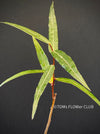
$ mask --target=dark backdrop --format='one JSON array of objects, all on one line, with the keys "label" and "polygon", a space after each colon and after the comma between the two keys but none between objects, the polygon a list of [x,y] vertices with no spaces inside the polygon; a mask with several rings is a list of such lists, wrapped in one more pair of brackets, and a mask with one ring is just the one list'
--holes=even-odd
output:
[{"label": "dark backdrop", "polygon": [[[96,0],[55,0],[55,7],[58,25],[59,37],[59,49],[63,50],[72,57],[81,73],[87,82],[93,93],[96,97],[100,99],[100,64],[99,60],[100,56],[100,2]],[[41,75],[39,74],[32,75],[28,75],[17,79],[7,84],[0,88],[0,134],[38,134],[43,133],[47,120],[51,103],[51,89],[49,85],[47,87],[40,100],[36,115],[33,121],[31,121],[31,114],[33,98],[36,87]],[[61,83],[56,82],[55,89],[57,93],[56,105],[94,105],[94,109],[76,109],[72,110],[64,109],[55,109],[53,114],[52,121],[48,134],[100,134],[100,107],[86,95],[73,86]],[[0,23],[0,82],[4,81],[7,78],[14,74],[24,70],[40,68],[36,55],[34,47],[32,40],[30,36],[16,29],[6,25]],[[48,20],[49,8],[51,4],[51,0],[0,0],[0,21],[7,21],[19,24],[30,28],[48,37]],[[71,77],[60,67],[58,63],[56,63],[56,76]],[[52,59],[50,55],[48,51],[47,45],[41,44],[49,57],[50,56],[50,63],[52,63]]]}]

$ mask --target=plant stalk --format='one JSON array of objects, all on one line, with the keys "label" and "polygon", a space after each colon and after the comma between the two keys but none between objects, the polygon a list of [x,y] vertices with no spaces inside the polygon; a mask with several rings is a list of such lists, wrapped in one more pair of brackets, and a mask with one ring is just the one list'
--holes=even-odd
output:
[{"label": "plant stalk", "polygon": [[58,94],[55,93],[53,98],[51,107],[49,115],[47,124],[45,129],[44,134],[47,134],[51,121],[53,111],[55,102],[56,100],[56,95]]},{"label": "plant stalk", "polygon": [[[51,83],[52,91],[52,104],[50,110],[48,119],[44,133],[45,134],[47,134],[51,121],[52,116],[55,103],[56,99],[56,95],[58,94],[54,93],[54,89],[55,79],[55,74],[53,72],[53,82]],[[53,64],[55,67],[55,59],[53,57]],[[53,51],[52,46],[49,44],[51,48],[52,52]]]}]

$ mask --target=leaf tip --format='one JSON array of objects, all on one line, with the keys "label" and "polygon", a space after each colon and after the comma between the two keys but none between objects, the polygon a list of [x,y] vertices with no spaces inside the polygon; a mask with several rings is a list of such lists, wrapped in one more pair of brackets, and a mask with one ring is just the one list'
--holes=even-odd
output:
[{"label": "leaf tip", "polygon": [[52,6],[54,6],[54,0],[52,0]]},{"label": "leaf tip", "polygon": [[35,116],[34,110],[32,111],[31,120],[35,119],[34,118],[34,114]]},{"label": "leaf tip", "polygon": [[34,115],[32,113],[31,120],[35,119],[34,118]]},{"label": "leaf tip", "polygon": [[89,91],[93,91],[89,88],[88,89]]},{"label": "leaf tip", "polygon": [[34,99],[32,111],[32,115],[31,118],[33,121],[37,108],[38,102],[39,101]]},{"label": "leaf tip", "polygon": [[0,86],[1,88],[3,85],[3,83],[1,83]]},{"label": "leaf tip", "polygon": [[[91,92],[92,91],[86,83],[85,88],[86,88]],[[83,86],[84,86],[84,85],[83,84]]]},{"label": "leaf tip", "polygon": [[0,21],[0,23],[6,24],[7,22]]},{"label": "leaf tip", "polygon": [[34,106],[32,113],[31,120],[33,120],[36,112],[36,108]]},{"label": "leaf tip", "polygon": [[49,8],[54,8],[54,0],[52,0],[51,7]]}]

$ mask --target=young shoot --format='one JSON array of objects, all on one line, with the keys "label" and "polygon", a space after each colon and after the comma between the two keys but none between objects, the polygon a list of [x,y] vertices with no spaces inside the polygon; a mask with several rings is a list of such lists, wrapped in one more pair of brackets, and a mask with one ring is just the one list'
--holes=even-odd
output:
[{"label": "young shoot", "polygon": [[[35,91],[32,109],[32,112],[31,119],[34,119],[36,111],[37,111],[38,104],[40,100],[40,98],[45,90],[48,83],[51,87],[52,91],[52,103],[48,119],[47,124],[45,129],[44,134],[47,134],[50,124],[54,106],[56,99],[56,95],[57,95],[54,91],[54,89],[55,81],[62,82],[66,84],[70,84],[76,87],[87,95],[100,106],[100,101],[92,94],[91,90],[87,84],[83,77],[79,71],[75,63],[71,57],[65,52],[61,50],[59,50],[58,43],[58,33],[57,22],[55,14],[54,6],[54,2],[53,1],[50,7],[49,16],[48,32],[49,38],[47,38],[40,34],[30,29],[20,25],[14,23],[6,22],[0,22],[0,23],[8,25],[18,29],[24,32],[32,37],[33,43],[35,47],[36,52],[38,61],[39,61],[41,68],[42,69],[30,70],[26,70],[18,73],[8,78],[0,84],[0,88],[1,87],[11,81],[19,77],[30,74],[42,73],[42,77],[40,79]],[[65,72],[68,72],[72,77],[72,79],[66,78],[60,78],[55,76],[55,61],[57,61],[61,66],[61,67],[65,69]],[[53,61],[53,62],[54,63],[50,64],[49,60],[41,46],[39,42],[40,41],[41,41],[47,45],[48,45],[48,50],[52,57]]]}]

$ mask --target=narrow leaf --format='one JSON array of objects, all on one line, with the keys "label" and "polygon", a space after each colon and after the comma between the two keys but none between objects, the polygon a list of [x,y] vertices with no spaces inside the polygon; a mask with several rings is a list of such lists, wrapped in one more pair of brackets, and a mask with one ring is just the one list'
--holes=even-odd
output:
[{"label": "narrow leaf", "polygon": [[45,71],[41,70],[25,70],[27,71],[23,71],[14,75],[10,77],[0,84],[0,87],[9,82],[10,81],[11,81],[19,77],[29,74],[39,73],[43,73]]},{"label": "narrow leaf", "polygon": [[94,101],[100,106],[100,101],[88,90],[83,86],[74,80],[66,78],[58,78],[54,79],[60,82],[63,82],[69,84],[70,84],[78,88],[83,92],[86,94]]},{"label": "narrow leaf", "polygon": [[89,90],[90,90],[90,89],[86,83],[84,79],[78,70],[74,62],[70,56],[69,56],[64,52],[60,50],[56,50],[56,51],[51,52],[52,55],[59,63],[70,75],[78,81],[85,87]]},{"label": "narrow leaf", "polygon": [[32,111],[32,119],[33,119],[36,112],[39,100],[46,87],[52,76],[55,68],[54,65],[49,65],[51,66],[48,66],[46,70],[42,76],[39,82],[34,95],[34,99]]},{"label": "narrow leaf", "polygon": [[49,66],[49,62],[47,57],[44,51],[37,40],[33,37],[32,37],[35,47],[38,59],[42,69],[44,70]]},{"label": "narrow leaf", "polygon": [[[46,70],[46,68],[50,65],[47,57],[44,51],[37,40],[33,37],[32,37],[35,47],[38,59],[42,69],[45,70]],[[53,76],[52,76],[49,82],[50,83],[54,82],[53,81]]]},{"label": "narrow leaf", "polygon": [[6,22],[0,22],[1,23],[3,23],[9,25],[18,29],[28,34],[29,35],[33,36],[37,39],[47,44],[50,44],[50,42],[47,38],[40,34],[30,29],[20,25],[14,23]]},{"label": "narrow leaf", "polygon": [[[54,2],[52,2],[49,13],[49,39],[51,43],[53,50],[58,50],[58,31],[56,18],[54,8]],[[51,50],[50,45],[49,47],[50,52]]]}]

